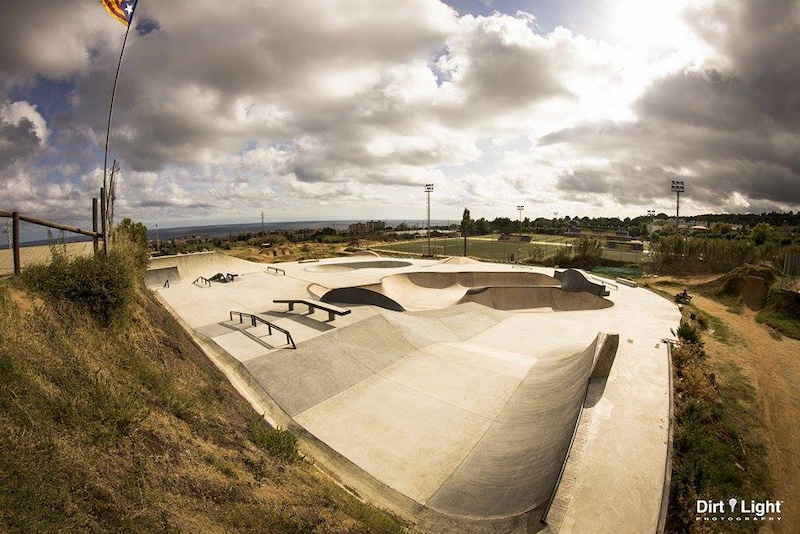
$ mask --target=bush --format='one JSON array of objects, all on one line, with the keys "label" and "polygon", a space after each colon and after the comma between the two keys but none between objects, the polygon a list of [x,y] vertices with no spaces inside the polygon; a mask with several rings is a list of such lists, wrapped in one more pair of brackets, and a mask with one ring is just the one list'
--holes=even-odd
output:
[{"label": "bush", "polygon": [[124,311],[132,295],[135,285],[142,276],[147,264],[147,257],[142,246],[121,232],[108,256],[98,255],[91,257],[70,258],[56,247],[52,248],[52,263],[32,266],[23,271],[20,281],[32,291],[46,298],[73,303],[86,310],[101,324],[107,326]]},{"label": "bush", "polygon": [[681,322],[681,323],[677,332],[678,338],[687,344],[692,345],[696,345],[699,347],[703,347],[703,342],[697,329],[686,322]]},{"label": "bush", "polygon": [[558,247],[550,260],[556,264],[554,265],[560,265],[565,264],[572,259],[572,250],[568,247]]},{"label": "bush", "polygon": [[583,235],[579,239],[573,248],[576,258],[589,259],[598,259],[602,257],[603,244],[601,240],[595,237]]}]

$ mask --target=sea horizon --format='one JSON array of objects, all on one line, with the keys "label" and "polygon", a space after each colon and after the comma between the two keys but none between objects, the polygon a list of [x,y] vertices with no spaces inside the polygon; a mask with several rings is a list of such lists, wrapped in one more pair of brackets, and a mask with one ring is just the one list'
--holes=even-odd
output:
[{"label": "sea horizon", "polygon": [[[197,236],[203,236],[216,237],[226,235],[234,235],[251,232],[256,234],[262,230],[262,222],[253,223],[239,223],[179,226],[152,228],[148,227],[148,240],[155,240],[157,235],[158,239],[162,241],[184,237]],[[349,225],[359,222],[365,222],[377,219],[354,219],[350,220],[312,220],[264,222],[263,229],[268,232],[273,231],[298,230],[304,229],[315,230],[330,227],[340,231],[346,230]],[[52,237],[44,238],[40,236],[46,235],[46,231],[42,226],[38,235],[21,236],[21,247],[38,246],[61,242],[78,242],[91,241],[90,237],[58,231],[52,231]],[[388,226],[393,227],[403,223],[412,228],[424,228],[428,225],[426,220],[418,219],[388,219],[383,221]],[[431,226],[439,226],[452,224],[454,220],[435,220],[431,219]],[[1,242],[0,249],[8,249],[8,242]]]}]

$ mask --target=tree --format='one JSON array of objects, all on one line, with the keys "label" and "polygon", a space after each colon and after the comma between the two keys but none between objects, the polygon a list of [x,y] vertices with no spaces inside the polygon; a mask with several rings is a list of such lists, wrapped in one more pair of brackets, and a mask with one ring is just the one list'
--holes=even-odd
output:
[{"label": "tree", "polygon": [[771,237],[772,233],[772,229],[770,225],[766,223],[758,223],[753,229],[751,235],[753,242],[757,245],[761,245],[765,243]]},{"label": "tree", "polygon": [[464,239],[464,247],[463,256],[467,257],[467,239],[470,227],[472,223],[469,209],[465,208],[462,216],[461,227],[461,234]]},{"label": "tree", "polygon": [[467,237],[472,221],[470,216],[470,212],[468,208],[465,208],[462,217],[461,226],[461,234],[463,237]]},{"label": "tree", "polygon": [[148,238],[147,234],[148,230],[144,224],[140,222],[134,222],[129,218],[125,217],[120,223],[115,226],[114,231],[119,235],[126,235],[132,242],[145,248],[147,244]]},{"label": "tree", "polygon": [[482,235],[491,233],[491,226],[488,220],[482,217],[474,222],[475,234],[478,235]]}]

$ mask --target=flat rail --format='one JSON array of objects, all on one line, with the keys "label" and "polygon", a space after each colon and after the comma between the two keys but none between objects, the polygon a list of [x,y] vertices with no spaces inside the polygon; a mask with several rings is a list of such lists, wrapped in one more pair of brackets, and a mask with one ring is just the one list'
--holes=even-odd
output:
[{"label": "flat rail", "polygon": [[234,316],[238,316],[240,324],[244,324],[244,318],[249,318],[250,320],[251,326],[256,327],[259,323],[267,326],[269,335],[272,335],[272,330],[276,330],[286,335],[287,343],[291,345],[293,349],[297,348],[289,331],[270,322],[256,315],[244,312],[230,311],[229,315],[232,322],[234,320]]},{"label": "flat rail", "polygon": [[329,321],[334,321],[336,316],[343,316],[351,313],[351,310],[323,302],[306,299],[277,299],[272,302],[288,304],[289,311],[294,311],[294,304],[302,304],[308,306],[309,310],[309,314],[313,314],[316,308],[328,312],[329,317]]},{"label": "flat rail", "polygon": [[278,268],[270,266],[268,266],[266,270],[267,273],[273,272],[277,275],[281,275],[285,276],[286,274],[285,270]]}]

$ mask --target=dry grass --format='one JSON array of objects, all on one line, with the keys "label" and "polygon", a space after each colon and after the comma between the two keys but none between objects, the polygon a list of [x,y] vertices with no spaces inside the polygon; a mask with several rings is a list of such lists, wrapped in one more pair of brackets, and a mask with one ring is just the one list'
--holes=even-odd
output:
[{"label": "dry grass", "polygon": [[[268,429],[174,321],[144,289],[136,288],[125,318],[104,328],[75,305],[35,300],[8,282],[0,283],[0,532],[400,532],[403,528],[394,518],[364,505],[319,476],[310,466],[285,451],[293,439]],[[276,455],[263,448],[273,438],[282,445],[284,454]]]}]

